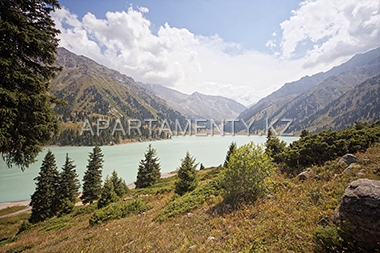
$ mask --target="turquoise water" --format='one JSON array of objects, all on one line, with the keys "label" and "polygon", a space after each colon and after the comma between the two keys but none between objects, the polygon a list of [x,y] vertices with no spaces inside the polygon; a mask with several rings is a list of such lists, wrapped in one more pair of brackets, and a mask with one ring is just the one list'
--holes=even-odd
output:
[{"label": "turquoise water", "polygon": [[[266,142],[266,136],[219,136],[181,136],[175,137],[171,140],[167,140],[126,144],[114,146],[105,146],[101,147],[104,155],[103,178],[114,170],[128,183],[133,183],[136,179],[139,161],[144,158],[144,154],[148,145],[151,144],[156,150],[161,163],[161,173],[171,172],[177,169],[180,165],[180,159],[184,158],[187,150],[196,158],[196,162],[203,163],[205,167],[213,166],[217,166],[223,163],[230,143],[234,141],[240,146],[249,142],[262,143]],[[0,160],[0,202],[17,201],[30,199],[30,195],[35,191],[35,181],[33,180],[38,174],[43,159],[49,149],[54,153],[59,171],[64,164],[66,153],[73,160],[80,180],[82,180],[88,161],[88,155],[92,150],[93,147],[52,147],[50,148],[44,148],[38,157],[37,162],[33,164],[23,172],[17,167],[8,169],[3,160]],[[283,140],[288,143],[298,139],[298,137],[279,137]]]}]

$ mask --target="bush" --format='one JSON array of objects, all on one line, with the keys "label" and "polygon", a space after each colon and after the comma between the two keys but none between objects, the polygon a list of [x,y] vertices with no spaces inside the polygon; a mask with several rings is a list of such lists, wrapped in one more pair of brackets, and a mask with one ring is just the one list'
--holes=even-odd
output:
[{"label": "bush", "polygon": [[363,247],[359,246],[357,242],[352,239],[351,233],[347,230],[343,230],[334,226],[335,227],[319,227],[315,228],[312,232],[313,237],[316,244],[315,249],[316,252],[364,252]]},{"label": "bush", "polygon": [[101,223],[110,220],[123,218],[128,216],[128,215],[141,213],[152,208],[153,207],[139,199],[135,199],[130,201],[110,204],[110,205],[104,208],[97,211],[93,214],[90,216],[89,221],[90,225],[100,224]]},{"label": "bush", "polygon": [[210,181],[203,185],[197,187],[194,191],[186,193],[186,194],[180,197],[179,195],[174,195],[176,196],[173,201],[168,204],[155,218],[156,220],[161,221],[167,219],[176,215],[185,213],[197,208],[209,199],[214,197],[220,194],[221,187],[220,180],[220,176]]},{"label": "bush", "polygon": [[326,161],[335,159],[348,153],[354,153],[365,150],[373,143],[379,140],[380,136],[380,121],[374,122],[376,123],[365,125],[360,125],[360,127],[352,127],[335,131],[329,130],[325,130],[315,134],[307,135],[292,143],[287,147],[285,148],[285,152],[281,153],[279,158],[283,161],[290,167],[294,169],[294,175],[302,171],[304,167],[314,165],[321,165]]},{"label": "bush", "polygon": [[224,170],[223,181],[224,194],[226,201],[231,203],[236,204],[241,200],[246,201],[253,201],[258,197],[264,194],[267,190],[267,186],[264,179],[272,173],[274,169],[274,166],[269,156],[265,154],[263,148],[251,142],[251,143],[242,146],[234,151],[231,157],[227,168]]},{"label": "bush", "polygon": [[97,203],[94,203],[86,206],[82,206],[75,208],[74,209],[74,210],[71,215],[74,217],[80,215],[82,215],[94,212],[97,208]]}]

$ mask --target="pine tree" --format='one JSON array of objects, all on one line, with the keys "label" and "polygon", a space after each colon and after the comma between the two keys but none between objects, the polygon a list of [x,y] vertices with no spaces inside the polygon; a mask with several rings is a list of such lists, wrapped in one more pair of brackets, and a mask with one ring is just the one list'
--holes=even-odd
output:
[{"label": "pine tree", "polygon": [[101,195],[101,196],[98,202],[97,201],[97,206],[99,209],[104,207],[110,204],[110,203],[117,202],[119,199],[118,195],[115,193],[113,184],[109,177],[108,178],[108,174],[105,180]]},{"label": "pine tree", "polygon": [[71,212],[73,207],[74,207],[75,201],[78,195],[78,191],[80,187],[80,185],[77,174],[75,168],[76,167],[73,162],[66,153],[66,160],[61,172],[59,176],[59,181],[58,194],[60,202],[60,212],[67,213]]},{"label": "pine tree", "polygon": [[200,165],[200,169],[198,170],[204,170],[205,168],[202,162]]},{"label": "pine tree", "polygon": [[225,169],[228,165],[228,163],[232,154],[236,149],[237,148],[236,143],[237,142],[231,142],[231,143],[229,147],[229,151],[228,149],[227,153],[223,167],[224,165]]},{"label": "pine tree", "polygon": [[180,194],[178,195],[183,195],[187,192],[192,191],[198,186],[198,180],[196,172],[196,168],[198,164],[195,164],[195,158],[191,156],[189,152],[187,152],[185,158],[181,160],[181,165],[178,171],[178,178],[176,182],[175,183],[175,193]]},{"label": "pine tree", "polygon": [[95,146],[92,153],[90,153],[88,162],[87,169],[83,178],[83,192],[81,197],[83,204],[89,203],[91,204],[95,200],[99,199],[101,193],[102,187],[102,179],[101,181],[103,164],[104,160],[102,159],[104,155],[102,153],[101,149],[97,146]]},{"label": "pine tree", "polygon": [[42,221],[55,215],[57,211],[56,207],[57,201],[57,191],[59,180],[59,173],[57,169],[55,158],[53,153],[49,150],[44,159],[41,166],[39,174],[40,175],[33,179],[36,180],[36,189],[31,198],[32,213],[29,221],[32,223],[36,223]]},{"label": "pine tree", "polygon": [[113,185],[115,193],[120,197],[121,197],[129,191],[129,190],[126,184],[125,185],[125,181],[118,177],[117,172],[114,170],[111,175],[111,177],[110,179]]},{"label": "pine tree", "polygon": [[267,140],[265,144],[266,147],[265,152],[267,154],[271,157],[273,158],[274,162],[278,162],[277,163],[281,162],[281,158],[280,156],[281,154],[284,150],[286,146],[286,144],[284,141],[280,141],[278,137],[273,133],[271,129],[268,130]]},{"label": "pine tree", "polygon": [[22,0],[0,1],[0,78],[1,82],[0,91],[0,152],[9,167],[16,164],[23,170],[35,161],[36,156],[41,152],[41,146],[47,143],[51,138],[51,132],[58,133],[59,122],[52,108],[52,103],[64,104],[62,101],[48,94],[49,88],[49,82],[61,68],[52,66],[56,59],[56,54],[58,43],[56,36],[60,31],[54,28],[55,25],[49,13],[60,7],[57,0],[42,0],[36,1]]},{"label": "pine tree", "polygon": [[157,161],[159,160],[156,156],[156,150],[152,148],[151,144],[149,144],[148,149],[145,154],[145,158],[140,161],[137,177],[137,179],[135,183],[137,189],[140,188],[145,188],[152,185],[157,182],[158,182],[161,176],[160,169],[160,163]]}]

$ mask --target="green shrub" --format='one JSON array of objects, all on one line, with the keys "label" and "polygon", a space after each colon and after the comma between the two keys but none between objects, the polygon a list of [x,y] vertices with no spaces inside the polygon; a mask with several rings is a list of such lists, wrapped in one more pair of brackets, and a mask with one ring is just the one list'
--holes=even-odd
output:
[{"label": "green shrub", "polygon": [[221,187],[220,180],[220,176],[210,181],[203,185],[199,186],[193,191],[189,192],[182,196],[176,195],[170,203],[162,210],[160,212],[155,218],[156,220],[161,221],[167,219],[176,215],[185,213],[197,208],[209,199],[221,194],[220,193]]},{"label": "green shrub", "polygon": [[93,204],[81,206],[74,208],[74,210],[71,215],[74,217],[80,215],[82,215],[94,212],[97,208],[97,203],[91,203]]},{"label": "green shrub", "polygon": [[360,127],[351,127],[335,131],[329,130],[325,130],[315,134],[307,135],[290,144],[281,155],[280,159],[286,163],[290,167],[294,169],[294,174],[300,173],[304,167],[314,165],[320,165],[329,160],[332,160],[348,153],[354,153],[365,150],[373,143],[379,140],[380,136],[380,121],[374,122],[376,123],[365,125],[360,125]]},{"label": "green shrub", "polygon": [[313,236],[316,243],[316,251],[319,252],[340,252],[339,249],[341,249],[343,240],[340,236],[336,227],[318,227],[312,232]]},{"label": "green shrub", "polygon": [[267,189],[267,185],[264,180],[268,176],[273,172],[274,166],[269,156],[264,151],[262,147],[251,142],[251,143],[242,146],[234,151],[231,157],[227,168],[224,170],[223,181],[224,194],[226,202],[237,204],[241,201],[253,201],[257,198],[265,193]]},{"label": "green shrub", "polygon": [[153,207],[139,199],[131,200],[131,201],[115,203],[111,204],[104,208],[99,210],[92,214],[89,220],[90,225],[100,224],[101,223],[109,220],[123,218],[128,216],[128,215],[141,213],[152,208]]}]

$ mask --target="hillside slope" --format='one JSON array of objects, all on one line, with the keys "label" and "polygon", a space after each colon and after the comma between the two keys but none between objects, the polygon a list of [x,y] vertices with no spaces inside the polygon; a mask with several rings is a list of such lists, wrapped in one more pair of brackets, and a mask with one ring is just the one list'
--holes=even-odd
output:
[{"label": "hillside slope", "polygon": [[304,129],[306,129],[310,132],[318,132],[325,129],[339,129],[353,125],[355,121],[368,122],[373,122],[380,119],[380,74],[368,79],[355,87],[336,99],[327,104],[323,109],[318,111],[309,117],[293,125],[290,130],[297,131]]},{"label": "hillside slope", "polygon": [[59,48],[55,65],[59,66],[63,66],[63,71],[55,78],[51,82],[51,93],[59,98],[66,100],[69,106],[64,107],[56,106],[55,111],[65,119],[81,114],[90,115],[98,115],[109,116],[115,118],[138,119],[142,121],[145,119],[156,119],[160,122],[167,118],[169,122],[173,122],[177,119],[184,123],[185,118],[179,113],[170,108],[164,100],[159,98],[149,91],[137,85],[133,79],[118,72],[107,68],[86,57],[76,55],[63,48]]}]

